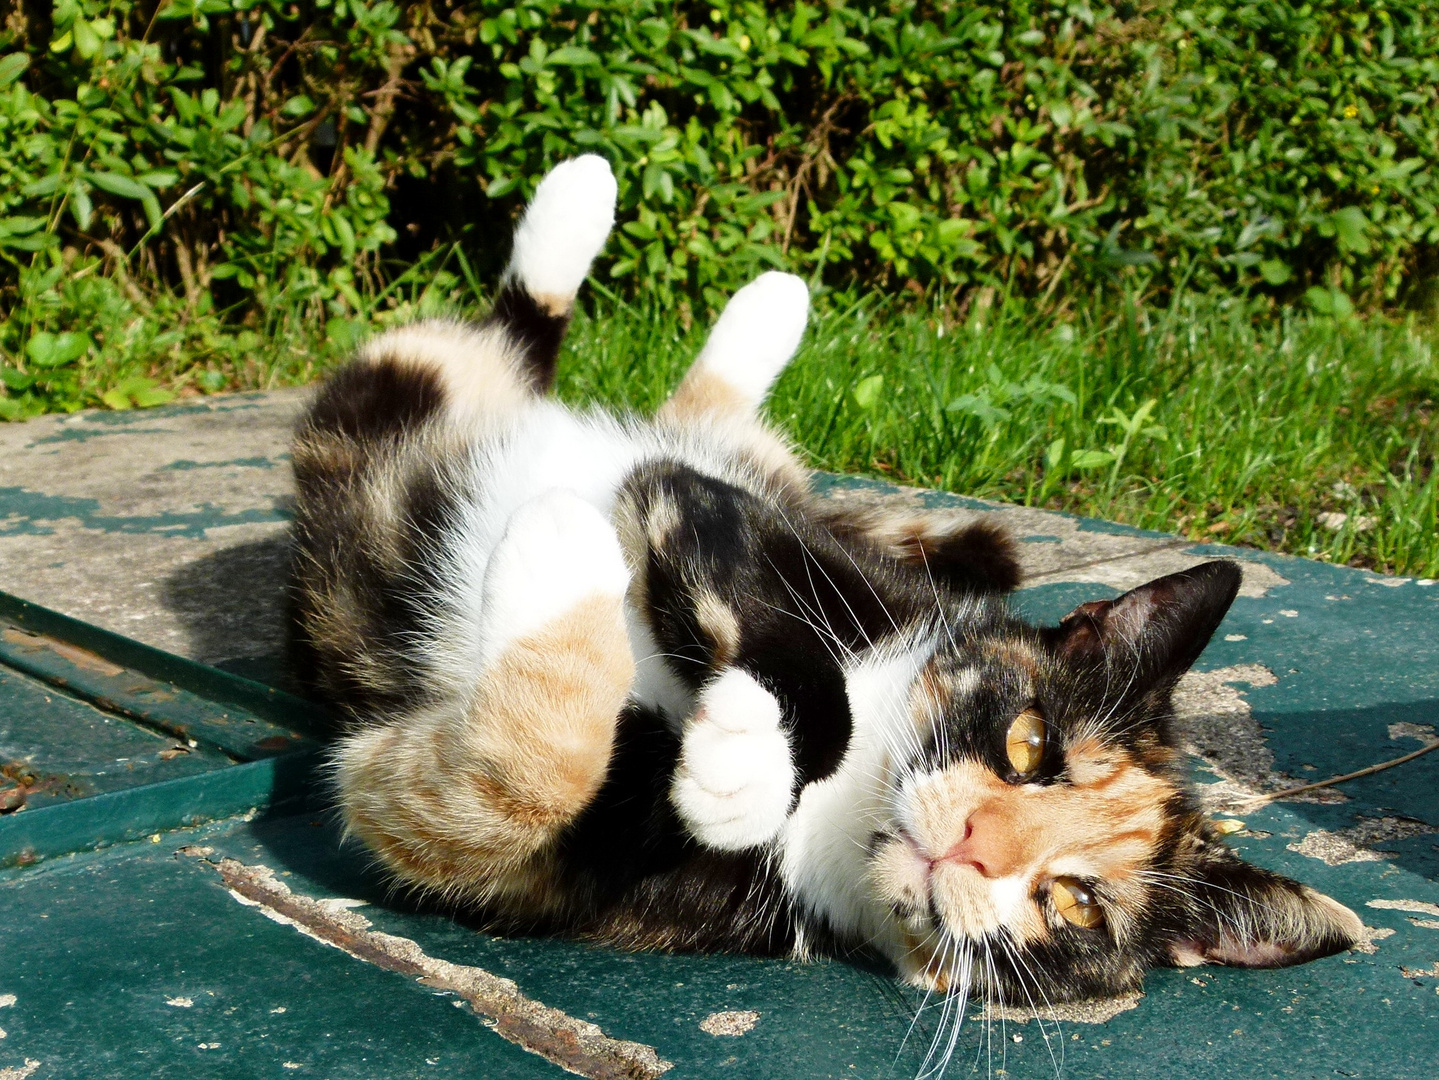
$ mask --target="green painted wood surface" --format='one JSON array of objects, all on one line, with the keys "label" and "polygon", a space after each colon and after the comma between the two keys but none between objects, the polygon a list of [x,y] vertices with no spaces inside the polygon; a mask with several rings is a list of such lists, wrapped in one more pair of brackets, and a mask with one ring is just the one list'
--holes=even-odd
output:
[{"label": "green painted wood surface", "polygon": [[146,837],[154,833],[301,799],[318,786],[311,775],[318,745],[302,732],[319,722],[317,706],[284,693],[153,649],[0,593],[0,807],[0,863],[26,865],[48,857]]},{"label": "green painted wood surface", "polygon": [[[406,939],[433,957],[511,977],[529,995],[618,1037],[650,1044],[684,1077],[913,1077],[938,1017],[881,974],[844,962],[800,964],[746,958],[619,954],[562,941],[494,938],[394,894],[362,853],[343,844],[327,814],[295,802],[314,782],[303,761],[282,757],[238,764],[0,817],[0,848],[11,850],[5,829],[41,828],[49,815],[69,813],[49,851],[85,834],[81,819],[126,820],[140,841],[0,870],[0,934],[7,963],[0,975],[1,1027],[0,1069],[36,1064],[33,1077],[559,1077],[561,1071],[499,1037],[453,997],[325,945],[235,899],[216,870],[219,859],[271,870],[300,895],[349,901],[381,932]],[[968,1020],[949,1075],[1160,1080],[1352,1077],[1428,1080],[1439,1074],[1439,757],[1438,753],[1344,786],[1347,802],[1275,804],[1250,814],[1233,842],[1251,860],[1308,881],[1353,907],[1376,932],[1370,949],[1275,973],[1212,969],[1154,972],[1137,1004],[1102,1023]],[[1263,561],[1288,583],[1239,599],[1198,667],[1214,673],[1262,664],[1273,684],[1241,686],[1277,771],[1313,780],[1392,758],[1419,745],[1404,734],[1439,724],[1439,586],[1218,547],[1190,551]],[[1084,600],[1115,594],[1109,585],[1061,580],[1021,592],[1016,603],[1036,618],[1054,619]],[[201,674],[269,722],[299,730],[284,698],[219,673]],[[739,1037],[708,1035],[700,1022],[719,1011],[754,1011],[754,1029]],[[254,807],[261,815],[173,831],[145,820],[219,817]],[[156,656],[124,664],[176,682],[182,668],[155,669]],[[1196,761],[1196,781],[1214,783],[1212,770]]]}]

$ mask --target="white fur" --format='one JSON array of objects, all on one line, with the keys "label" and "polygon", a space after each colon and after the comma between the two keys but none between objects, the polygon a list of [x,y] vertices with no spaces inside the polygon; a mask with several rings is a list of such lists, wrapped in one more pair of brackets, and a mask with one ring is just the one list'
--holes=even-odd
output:
[{"label": "white fur", "polygon": [[773,271],[765,273],[741,289],[731,298],[711,332],[697,363],[743,395],[748,402],[757,407],[798,347],[807,321],[808,307],[808,290],[803,280],[795,275]]},{"label": "white fur", "polygon": [[614,528],[603,514],[571,491],[553,490],[522,505],[513,515],[487,566],[481,611],[482,659],[487,666],[516,641],[544,628],[586,599],[596,595],[622,598],[628,586],[629,576]]},{"label": "white fur", "polygon": [[849,748],[838,770],[828,778],[805,787],[782,835],[780,869],[789,893],[797,903],[841,933],[886,949],[896,931],[894,921],[876,900],[867,877],[870,832],[890,815],[890,773],[896,760],[912,757],[916,739],[908,703],[910,688],[917,673],[934,651],[935,642],[926,640],[891,650],[877,651],[846,669],[846,685],[854,725]]},{"label": "white fur", "polygon": [[628,603],[625,609],[626,626],[635,663],[635,674],[630,696],[631,701],[650,709],[659,709],[677,735],[682,733],[685,718],[691,716],[695,708],[695,695],[668,664],[643,615]]},{"label": "white fur", "polygon": [[519,280],[532,295],[572,301],[613,226],[618,187],[607,161],[596,155],[586,155],[558,164],[541,182],[516,231],[509,275]]},{"label": "white fur", "polygon": [[782,828],[790,806],[795,775],[788,739],[780,727],[781,711],[776,699],[743,670],[729,669],[707,685],[701,692],[694,719],[685,729],[679,765],[672,783],[671,799],[688,829],[703,843],[721,850],[740,850],[769,842]]}]

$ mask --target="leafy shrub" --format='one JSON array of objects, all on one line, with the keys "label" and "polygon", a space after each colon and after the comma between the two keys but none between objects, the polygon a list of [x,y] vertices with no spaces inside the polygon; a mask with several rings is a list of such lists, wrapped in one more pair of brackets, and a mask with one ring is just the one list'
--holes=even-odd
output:
[{"label": "leafy shrub", "polygon": [[0,31],[0,342],[1,417],[104,400],[113,406],[153,403],[186,378],[205,389],[272,378],[266,342],[304,342],[286,375],[312,371],[321,326],[335,349],[349,344],[361,324],[473,283],[492,268],[511,214],[552,162],[585,150],[608,156],[620,179],[621,225],[599,274],[623,295],[645,291],[713,306],[723,292],[767,265],[786,265],[837,287],[928,290],[965,305],[978,288],[1002,288],[1057,304],[1117,275],[1134,291],[1232,290],[1337,315],[1409,301],[1430,281],[1439,221],[1433,163],[1439,148],[1439,45],[1433,0],[1179,1],[1169,4],[843,2],[818,5],[500,2],[440,0],[23,0]]}]

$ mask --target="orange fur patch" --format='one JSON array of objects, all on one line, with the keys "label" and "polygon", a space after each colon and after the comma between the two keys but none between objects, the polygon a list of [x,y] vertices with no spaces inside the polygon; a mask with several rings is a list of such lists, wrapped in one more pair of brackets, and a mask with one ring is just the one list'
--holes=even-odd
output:
[{"label": "orange fur patch", "polygon": [[936,860],[933,881],[936,903],[946,919],[969,931],[993,931],[1002,921],[1022,943],[1044,937],[1049,931],[1042,909],[1028,902],[1004,914],[991,910],[988,882],[999,878],[1021,881],[1028,896],[1057,876],[1066,875],[1097,881],[1110,902],[1105,911],[1114,932],[1122,936],[1125,925],[1124,908],[1141,902],[1148,889],[1136,871],[1144,867],[1159,840],[1165,823],[1164,808],[1174,791],[1170,783],[1141,769],[1125,751],[1088,741],[1070,749],[1067,756],[1072,782],[1046,785],[1010,785],[976,762],[959,762],[915,784],[911,808],[914,837],[928,857]]},{"label": "orange fur patch", "polygon": [[706,416],[727,414],[752,415],[752,407],[747,397],[714,372],[702,366],[693,366],[658,413],[660,419],[683,421]]},{"label": "orange fur patch", "polygon": [[482,676],[469,702],[421,712],[343,739],[337,753],[342,806],[349,826],[375,849],[398,875],[410,883],[490,904],[517,917],[538,916],[563,904],[547,849],[596,794],[608,768],[616,721],[633,679],[633,664],[619,600],[597,596],[585,601],[542,630],[512,645]]},{"label": "orange fur patch", "polygon": [[516,344],[502,326],[476,326],[440,320],[427,320],[390,330],[362,346],[357,356],[361,361],[390,360],[396,363],[428,367],[437,372],[446,391],[447,406],[453,419],[466,425],[510,414],[534,399],[534,391],[518,373],[520,368]]}]

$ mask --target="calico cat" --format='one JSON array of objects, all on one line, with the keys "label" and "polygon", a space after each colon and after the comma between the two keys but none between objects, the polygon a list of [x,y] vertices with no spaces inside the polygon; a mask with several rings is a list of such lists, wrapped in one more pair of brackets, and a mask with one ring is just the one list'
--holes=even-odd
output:
[{"label": "calico cat", "polygon": [[1074,611],[1055,628],[1029,626],[1011,613],[1005,595],[1019,580],[1011,543],[992,528],[859,513],[812,497],[804,468],[757,411],[804,332],[809,297],[799,278],[768,272],[735,294],[676,393],[651,420],[568,409],[546,397],[576,293],[613,223],[615,183],[604,160],[585,156],[557,166],[540,185],[516,232],[513,257],[491,314],[477,325],[428,321],[377,336],[323,386],[297,432],[293,457],[298,486],[293,594],[306,671],[342,715],[333,744],[334,780],[346,824],[402,882],[482,912],[496,928],[563,933],[632,948],[735,950],[779,956],[869,950],[918,986],[1052,1002],[1132,991],[1151,966],[1214,963],[1271,968],[1336,953],[1362,939],[1360,920],[1333,899],[1240,860],[1217,836],[1187,791],[1171,725],[1171,691],[1218,627],[1240,584],[1237,565],[1215,560]]}]

